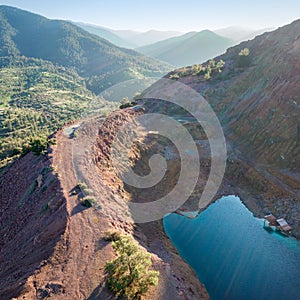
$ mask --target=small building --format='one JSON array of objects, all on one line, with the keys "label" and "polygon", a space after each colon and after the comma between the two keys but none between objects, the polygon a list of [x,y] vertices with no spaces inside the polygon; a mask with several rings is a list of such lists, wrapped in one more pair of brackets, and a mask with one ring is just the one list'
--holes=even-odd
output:
[{"label": "small building", "polygon": [[271,214],[267,215],[264,217],[269,223],[269,226],[277,226],[278,224],[275,216]]},{"label": "small building", "polygon": [[263,217],[268,221],[269,225],[270,226],[274,226],[279,230],[280,230],[285,233],[290,233],[292,229],[292,228],[287,222],[284,218],[275,219],[277,218],[274,215],[270,214]]},{"label": "small building", "polygon": [[277,220],[277,221],[281,230],[285,232],[290,232],[292,229],[292,227],[288,224],[286,220],[282,218],[278,219]]}]

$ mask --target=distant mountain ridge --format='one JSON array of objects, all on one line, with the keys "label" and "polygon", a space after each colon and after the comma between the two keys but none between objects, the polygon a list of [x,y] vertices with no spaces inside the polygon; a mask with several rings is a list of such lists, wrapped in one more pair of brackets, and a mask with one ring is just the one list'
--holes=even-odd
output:
[{"label": "distant mountain ridge", "polygon": [[97,94],[116,83],[126,80],[136,78],[162,76],[171,68],[168,65],[144,56],[132,50],[117,47],[106,40],[88,32],[66,21],[50,20],[44,17],[12,7],[6,6],[0,6],[0,56],[23,56],[41,59],[51,61],[52,63],[75,69],[79,74],[87,79],[87,87]]},{"label": "distant mountain ridge", "polygon": [[96,35],[107,40],[117,46],[120,47],[131,49],[135,48],[137,46],[134,44],[129,42],[125,39],[121,38],[119,35],[115,34],[112,30],[104,28],[104,27],[78,22],[74,22],[70,21],[74,24],[80,27],[88,32]]},{"label": "distant mountain ridge", "polygon": [[172,38],[150,45],[138,48],[137,51],[150,56],[169,63],[176,66],[183,66],[201,63],[224,52],[229,47],[235,45],[234,41],[216,34],[217,33],[207,30],[199,32],[190,32],[181,36]]},{"label": "distant mountain ridge", "polygon": [[[225,61],[225,69],[211,80],[201,79],[201,75],[197,76],[191,74],[191,68],[187,68],[182,76],[181,69],[176,70],[168,75],[178,74],[179,80],[184,77],[184,83],[192,86],[204,96],[218,114],[224,129],[236,147],[247,157],[257,163],[267,163],[277,168],[290,169],[298,173],[300,165],[300,125],[299,121],[300,111],[300,100],[299,96],[300,82],[300,19],[272,32],[265,33],[252,40],[244,42],[234,47],[229,48],[224,55],[216,57],[215,61],[221,60]],[[243,65],[239,65],[240,51],[246,48],[249,50],[248,63]]]},{"label": "distant mountain ridge", "polygon": [[169,31],[149,30],[145,32],[141,32],[132,30],[117,30],[95,25],[78,22],[69,21],[76,25],[93,34],[95,34],[102,38],[106,39],[117,46],[132,49],[146,45],[148,45],[173,37],[182,35],[183,33],[175,31]]},{"label": "distant mountain ridge", "polygon": [[[140,32],[132,30],[116,30],[95,25],[78,22],[72,22],[71,22],[87,31],[100,37],[106,39],[117,46],[132,49],[143,52],[143,48],[147,49],[148,55],[154,57],[155,52],[153,49],[157,49],[156,51],[161,52],[159,49],[160,45],[164,47],[175,40],[173,39],[183,40],[190,35],[198,31],[194,31],[186,33],[182,33],[175,31],[166,31],[150,30],[146,32]],[[210,31],[218,35],[231,40],[236,43],[252,39],[256,36],[266,32],[274,30],[276,28],[270,28],[254,29],[237,26],[232,26],[228,27]],[[166,41],[165,45],[159,43],[163,43]]]},{"label": "distant mountain ridge", "polygon": [[268,31],[272,31],[275,29],[273,28],[269,28],[259,29],[253,30],[255,29],[244,28],[236,26],[233,26],[229,27],[216,30],[213,31],[217,34],[233,40],[237,42],[240,42],[253,39],[255,37]]},{"label": "distant mountain ridge", "polygon": [[149,45],[170,38],[182,35],[182,33],[181,32],[173,31],[163,31],[153,30],[149,30],[149,31],[136,34],[131,36],[127,38],[128,41],[135,44],[138,47],[146,45]]}]

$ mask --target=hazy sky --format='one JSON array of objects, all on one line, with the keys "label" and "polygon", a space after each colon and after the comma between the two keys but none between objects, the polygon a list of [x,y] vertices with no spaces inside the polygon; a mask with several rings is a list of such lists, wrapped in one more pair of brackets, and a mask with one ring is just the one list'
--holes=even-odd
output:
[{"label": "hazy sky", "polygon": [[194,30],[198,31],[204,29],[216,29],[236,25],[252,28],[265,28],[282,26],[300,18],[300,0],[214,0],[98,0],[12,0],[0,1],[1,4],[14,6],[38,13],[50,18],[71,20],[85,22],[115,29],[130,29],[144,31],[151,29],[166,30],[173,30],[185,32]]}]

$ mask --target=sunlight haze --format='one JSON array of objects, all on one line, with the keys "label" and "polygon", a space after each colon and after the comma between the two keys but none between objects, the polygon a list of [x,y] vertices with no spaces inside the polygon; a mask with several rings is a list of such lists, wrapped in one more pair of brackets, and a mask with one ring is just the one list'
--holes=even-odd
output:
[{"label": "sunlight haze", "polygon": [[206,29],[214,30],[230,26],[239,26],[247,28],[275,28],[289,23],[299,18],[300,12],[300,2],[297,0],[292,0],[284,1],[280,0],[250,1],[237,1],[233,0],[223,1],[215,1],[191,0],[187,1],[169,0],[162,1],[154,0],[153,1],[121,0],[102,1],[96,0],[83,1],[75,0],[70,1],[46,0],[42,1],[32,0],[20,1],[22,0],[8,0],[6,1],[1,1],[0,4],[13,6],[40,14],[52,19],[64,19],[98,25],[114,29],[129,29],[139,31],[145,31],[153,29],[160,30],[174,30],[182,32],[195,31]]}]

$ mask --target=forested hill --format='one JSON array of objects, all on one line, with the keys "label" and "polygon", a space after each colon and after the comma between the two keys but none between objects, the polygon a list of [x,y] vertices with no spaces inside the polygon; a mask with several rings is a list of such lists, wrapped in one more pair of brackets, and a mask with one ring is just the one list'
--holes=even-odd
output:
[{"label": "forested hill", "polygon": [[98,93],[114,84],[128,79],[137,78],[142,78],[145,76],[161,76],[170,70],[170,66],[166,64],[144,56],[132,50],[117,47],[109,42],[78,27],[66,21],[50,20],[44,17],[25,11],[16,8],[5,6],[0,6],[0,56],[23,56],[51,61],[52,63],[75,69],[80,75],[86,78],[88,88],[93,92]]}]

